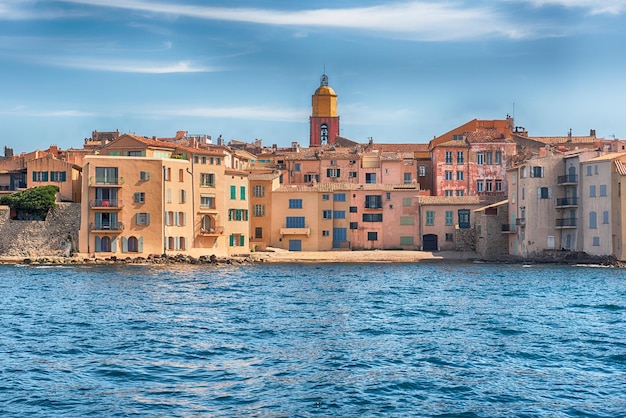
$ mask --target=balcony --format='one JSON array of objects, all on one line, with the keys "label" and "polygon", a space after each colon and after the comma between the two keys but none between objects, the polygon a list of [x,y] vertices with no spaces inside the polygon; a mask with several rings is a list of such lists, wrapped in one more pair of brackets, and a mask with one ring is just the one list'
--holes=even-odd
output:
[{"label": "balcony", "polygon": [[558,218],[560,219],[556,219],[556,228],[559,229],[572,229],[577,227],[577,218]]},{"label": "balcony", "polygon": [[121,187],[124,183],[124,177],[112,178],[99,177],[91,176],[89,179],[89,187]]},{"label": "balcony", "polygon": [[108,209],[113,210],[120,210],[123,206],[123,201],[116,199],[95,199],[89,201],[89,207],[93,209],[97,209],[106,210]]},{"label": "balcony", "polygon": [[217,207],[205,206],[200,206],[198,210],[198,213],[203,213],[214,214],[218,212],[216,208]]},{"label": "balcony", "polygon": [[222,226],[214,226],[216,227],[208,228],[201,228],[199,234],[203,236],[216,236],[223,235],[224,231],[224,227]]},{"label": "balcony", "polygon": [[502,224],[501,231],[501,233],[506,234],[516,234],[517,232],[514,224]]},{"label": "balcony", "polygon": [[557,198],[556,201],[556,207],[558,208],[571,207],[577,207],[578,205],[578,198],[576,197],[568,197],[564,198]]},{"label": "balcony", "polygon": [[571,175],[558,176],[557,179],[557,184],[565,186],[566,185],[577,185],[578,183],[578,176],[573,174],[569,174]]},{"label": "balcony", "polygon": [[515,223],[515,225],[520,226],[525,226],[526,224],[526,218],[524,217],[520,217],[522,218],[516,218]]},{"label": "balcony", "polygon": [[124,230],[124,225],[120,222],[112,222],[106,223],[90,223],[89,230],[92,231],[102,233],[119,233]]},{"label": "balcony", "polygon": [[281,236],[290,235],[305,235],[309,237],[311,232],[311,228],[309,227],[295,228],[291,228],[283,227],[285,228],[280,228],[280,232]]}]

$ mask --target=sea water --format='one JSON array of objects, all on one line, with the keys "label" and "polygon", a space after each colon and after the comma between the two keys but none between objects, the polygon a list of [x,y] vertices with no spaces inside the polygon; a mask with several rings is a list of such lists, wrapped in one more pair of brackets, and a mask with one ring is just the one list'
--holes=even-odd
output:
[{"label": "sea water", "polygon": [[89,266],[64,267],[0,266],[0,417],[61,416],[81,417],[312,416],[428,416],[611,417],[626,416],[626,271],[618,269],[580,266],[531,266],[495,264],[265,264],[242,266]]}]

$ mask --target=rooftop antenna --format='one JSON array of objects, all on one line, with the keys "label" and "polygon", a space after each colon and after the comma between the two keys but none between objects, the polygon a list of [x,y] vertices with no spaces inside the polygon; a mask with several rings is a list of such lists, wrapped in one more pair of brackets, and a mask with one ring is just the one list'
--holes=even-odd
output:
[{"label": "rooftop antenna", "polygon": [[514,121],[515,119],[515,102],[513,102],[512,117]]}]

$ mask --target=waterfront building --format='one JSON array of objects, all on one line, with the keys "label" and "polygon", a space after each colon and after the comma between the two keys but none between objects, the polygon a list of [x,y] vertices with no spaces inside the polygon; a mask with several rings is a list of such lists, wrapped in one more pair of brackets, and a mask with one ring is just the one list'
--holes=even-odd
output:
[{"label": "waterfront building", "polygon": [[346,249],[386,249],[393,248],[416,249],[417,235],[419,224],[416,202],[420,187],[415,183],[394,185],[378,184],[325,183],[313,185],[283,185],[273,191],[271,215],[271,246],[296,251],[322,251]]},{"label": "waterfront building", "polygon": [[508,223],[508,200],[503,200],[474,210],[475,218],[476,243],[475,250],[477,255],[485,259],[498,258],[508,254],[509,238],[507,234],[502,232],[501,226]]},{"label": "waterfront building", "polygon": [[252,250],[264,250],[271,244],[271,221],[272,201],[273,191],[280,187],[280,171],[274,170],[252,170],[249,172],[250,202],[250,245]]}]

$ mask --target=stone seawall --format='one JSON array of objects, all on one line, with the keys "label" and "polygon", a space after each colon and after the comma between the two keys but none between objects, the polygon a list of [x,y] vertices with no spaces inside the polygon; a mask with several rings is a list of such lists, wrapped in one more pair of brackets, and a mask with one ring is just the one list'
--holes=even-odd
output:
[{"label": "stone seawall", "polygon": [[78,231],[80,227],[80,203],[58,203],[56,207],[50,211],[45,221],[26,221],[10,219],[10,208],[6,206],[0,206],[0,257],[22,257],[27,258],[53,256],[69,256],[72,252],[77,250]]}]

